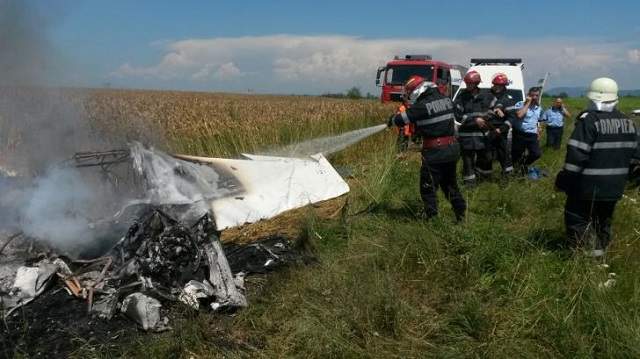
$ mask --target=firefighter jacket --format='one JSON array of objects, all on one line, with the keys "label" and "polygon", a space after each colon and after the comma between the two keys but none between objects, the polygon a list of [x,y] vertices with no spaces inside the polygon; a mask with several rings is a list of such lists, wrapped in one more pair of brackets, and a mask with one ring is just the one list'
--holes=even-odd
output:
[{"label": "firefighter jacket", "polygon": [[563,170],[559,173],[556,179],[556,186],[570,196],[586,200],[607,201],[616,201],[622,196],[629,172],[629,168],[632,158],[638,156],[638,133],[634,122],[616,109],[610,112],[589,110],[578,115],[574,130],[568,142],[566,160]]},{"label": "firefighter jacket", "polygon": [[462,149],[469,150],[481,150],[486,148],[486,135],[488,131],[479,128],[475,121],[477,117],[481,117],[487,120],[489,115],[489,110],[494,106],[496,99],[491,93],[481,92],[475,95],[468,91],[464,90],[457,97],[454,104],[456,117],[461,124],[458,130],[458,135]]},{"label": "firefighter jacket", "polygon": [[505,91],[498,94],[493,94],[495,98],[495,102],[492,110],[500,109],[504,113],[504,117],[499,117],[496,113],[491,113],[489,117],[489,124],[495,129],[499,129],[501,133],[506,135],[509,130],[511,129],[513,121],[517,116],[517,112],[516,101]]},{"label": "firefighter jacket", "polygon": [[[416,134],[422,136],[425,142],[431,139],[453,139],[455,132],[455,118],[452,101],[447,97],[441,94],[435,89],[429,89],[411,106],[406,111],[399,113],[394,116],[394,123],[398,126],[403,126],[410,123],[415,124]],[[446,145],[423,149],[423,153],[425,160],[431,163],[439,163],[455,161],[459,158],[459,147],[458,143],[451,143]]]}]

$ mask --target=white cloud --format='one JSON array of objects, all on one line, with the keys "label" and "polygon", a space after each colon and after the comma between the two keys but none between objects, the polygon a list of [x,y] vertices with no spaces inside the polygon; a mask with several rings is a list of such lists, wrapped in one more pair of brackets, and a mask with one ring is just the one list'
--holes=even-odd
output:
[{"label": "white cloud", "polygon": [[633,64],[640,64],[640,49],[631,49],[633,50],[629,50],[627,54],[629,62],[630,62]]},{"label": "white cloud", "polygon": [[240,76],[252,79],[256,87],[269,91],[286,92],[291,91],[314,92],[329,90],[340,90],[355,85],[374,92],[373,81],[376,68],[396,54],[419,53],[431,53],[436,58],[452,63],[467,64],[470,57],[522,57],[525,62],[525,77],[529,80],[537,79],[547,71],[552,73],[551,85],[580,85],[599,75],[620,76],[624,86],[624,81],[640,81],[640,75],[631,64],[640,63],[640,49],[630,49],[625,44],[572,38],[545,38],[524,40],[493,36],[485,36],[464,40],[436,38],[417,38],[371,39],[348,36],[320,36],[273,35],[230,38],[190,39],[166,43],[164,47],[165,53],[156,64],[148,66],[135,66],[125,62],[110,75],[117,77],[131,79],[139,78],[167,81],[198,82],[232,82]]},{"label": "white cloud", "polygon": [[198,71],[190,76],[195,80],[205,81],[211,79],[223,80],[227,80],[244,75],[240,69],[232,62],[228,62],[221,65],[213,64],[207,64]]}]

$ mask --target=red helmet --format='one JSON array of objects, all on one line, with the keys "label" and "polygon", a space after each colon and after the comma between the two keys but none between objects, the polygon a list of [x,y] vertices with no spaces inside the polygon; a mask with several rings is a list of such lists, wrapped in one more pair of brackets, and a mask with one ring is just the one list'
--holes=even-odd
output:
[{"label": "red helmet", "polygon": [[418,75],[413,75],[405,82],[404,87],[404,92],[406,97],[408,97],[416,88],[426,80],[424,78]]},{"label": "red helmet", "polygon": [[509,83],[508,77],[503,73],[497,73],[493,76],[492,80],[492,84],[495,85],[500,85],[507,86]]},{"label": "red helmet", "polygon": [[467,72],[463,79],[466,84],[478,84],[481,82],[481,78],[479,73],[476,71],[470,71],[468,72]]}]

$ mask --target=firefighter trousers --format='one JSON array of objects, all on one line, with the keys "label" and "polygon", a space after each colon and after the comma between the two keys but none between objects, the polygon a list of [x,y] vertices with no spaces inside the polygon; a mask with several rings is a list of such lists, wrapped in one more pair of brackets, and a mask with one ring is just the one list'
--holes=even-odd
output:
[{"label": "firefighter trousers", "polygon": [[480,173],[490,175],[492,172],[492,164],[495,159],[500,163],[503,175],[506,175],[512,173],[513,169],[507,134],[496,136],[488,139],[489,152],[487,158],[478,159],[478,166]]},{"label": "firefighter trousers", "polygon": [[476,183],[477,174],[484,175],[490,175],[490,172],[487,173],[481,166],[487,168],[486,164],[491,162],[490,155],[490,151],[487,149],[466,149],[462,148],[463,172],[463,182],[467,185],[472,185]]},{"label": "firefighter trousers", "polygon": [[425,207],[425,211],[427,218],[432,218],[438,214],[437,192],[438,188],[442,190],[446,198],[451,204],[457,220],[459,221],[463,219],[466,211],[466,203],[463,196],[458,187],[456,170],[457,160],[433,164],[426,160],[423,152],[420,182],[420,193]]},{"label": "firefighter trousers", "polygon": [[567,236],[570,243],[575,246],[582,245],[594,245],[594,249],[601,250],[605,250],[611,239],[611,222],[617,201],[595,201],[569,197],[566,200],[564,213]]}]

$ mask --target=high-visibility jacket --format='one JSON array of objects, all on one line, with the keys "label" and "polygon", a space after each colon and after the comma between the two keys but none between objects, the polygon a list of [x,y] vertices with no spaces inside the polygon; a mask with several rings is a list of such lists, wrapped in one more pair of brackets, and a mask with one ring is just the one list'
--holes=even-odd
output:
[{"label": "high-visibility jacket", "polygon": [[[400,126],[397,127],[399,134],[401,134],[405,137],[413,137],[415,133],[415,125],[410,123],[406,125]],[[396,114],[398,114],[402,113],[406,111],[408,107],[408,106],[403,104],[398,107]]]},{"label": "high-visibility jacket", "polygon": [[565,164],[563,169],[558,175],[556,182],[557,187],[563,190],[570,196],[586,200],[607,201],[614,201],[620,199],[623,193],[629,172],[630,163],[632,158],[638,156],[638,131],[633,121],[617,110],[609,112],[590,110],[578,115],[573,132],[568,143]]}]

